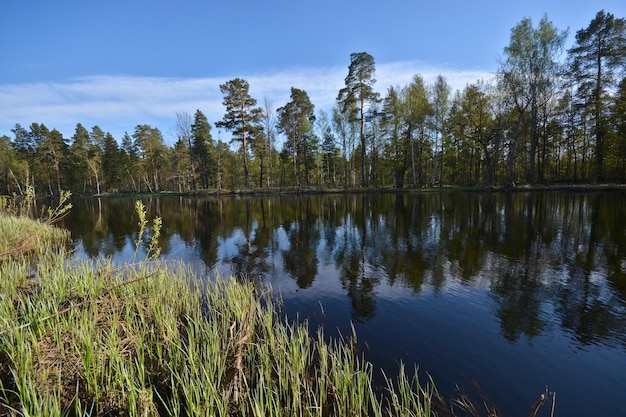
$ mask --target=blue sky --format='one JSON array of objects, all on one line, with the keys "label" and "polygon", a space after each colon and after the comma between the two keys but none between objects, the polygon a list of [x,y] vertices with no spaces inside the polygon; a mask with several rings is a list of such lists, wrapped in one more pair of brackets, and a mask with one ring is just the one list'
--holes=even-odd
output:
[{"label": "blue sky", "polygon": [[[97,125],[120,140],[125,130],[132,134],[137,124],[148,124],[160,128],[167,142],[173,144],[176,112],[204,111],[211,123],[221,119],[224,112],[219,84],[238,76],[249,81],[252,95],[261,105],[267,97],[276,108],[286,104],[291,86],[306,90],[317,109],[329,110],[344,82],[351,52],[369,52],[376,60],[377,89],[384,94],[388,87],[407,84],[414,74],[420,74],[430,83],[440,73],[456,89],[494,73],[512,27],[527,16],[537,23],[545,13],[559,29],[569,29],[568,45],[572,43],[576,31],[586,27],[600,9],[626,18],[626,2],[622,0],[527,1],[522,2],[429,0],[345,1],[340,0],[292,1],[107,0],[62,0],[56,1],[0,0],[0,134],[12,135],[11,130],[17,122],[26,127],[35,122],[60,130],[67,139],[71,137],[78,121],[88,128]],[[229,135],[214,128],[214,136],[227,140]]]}]

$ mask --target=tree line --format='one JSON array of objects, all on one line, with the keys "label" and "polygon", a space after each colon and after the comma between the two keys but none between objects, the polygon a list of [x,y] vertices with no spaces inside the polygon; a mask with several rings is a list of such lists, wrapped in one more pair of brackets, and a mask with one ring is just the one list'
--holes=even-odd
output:
[{"label": "tree line", "polygon": [[382,97],[375,89],[375,60],[368,52],[351,53],[345,85],[338,93],[336,103],[330,112],[316,111],[306,91],[292,87],[289,101],[277,109],[267,97],[261,107],[249,92],[249,82],[238,77],[220,85],[225,114],[214,126],[232,133],[230,144],[213,138],[211,124],[201,111],[176,113],[175,144],[167,145],[158,127],[138,124],[133,132],[117,139],[96,125],[89,130],[78,122],[73,136],[65,139],[59,131],[34,122],[27,129],[16,123],[12,137],[0,136],[0,193],[23,194],[26,187],[33,187],[38,194],[56,195],[64,188],[79,194],[99,194],[107,192],[146,192],[277,187],[365,188],[414,188],[456,186],[514,186],[519,183],[540,184],[626,181],[626,21],[602,10],[592,19],[588,27],[578,30],[572,47],[565,51],[568,30],[559,30],[545,15],[536,26],[529,17],[522,20],[511,31],[509,43],[503,50],[494,79],[480,80],[454,92],[442,75],[429,85],[418,73],[404,86],[390,86]]}]

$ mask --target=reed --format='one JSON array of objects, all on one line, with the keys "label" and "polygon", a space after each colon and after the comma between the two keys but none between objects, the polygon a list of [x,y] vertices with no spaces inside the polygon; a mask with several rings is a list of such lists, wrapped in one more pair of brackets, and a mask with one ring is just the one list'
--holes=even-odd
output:
[{"label": "reed", "polygon": [[280,300],[268,287],[239,279],[220,277],[201,282],[182,264],[168,264],[157,259],[118,267],[108,260],[77,260],[57,251],[37,252],[36,269],[22,257],[8,257],[0,266],[0,415],[23,416],[91,416],[104,415],[149,416],[301,416],[429,415],[432,393],[402,373],[388,387],[389,395],[376,394],[372,386],[373,366],[355,352],[356,334],[328,342],[322,331],[311,332],[306,322],[288,322],[279,313]]},{"label": "reed", "polygon": [[12,197],[0,196],[0,262],[17,257],[30,257],[43,255],[46,251],[55,250],[69,243],[70,237],[68,232],[52,226],[52,224],[65,216],[73,206],[68,202],[70,195],[69,191],[62,193],[56,206],[47,208],[41,215],[38,221],[30,220],[34,210],[34,192],[32,187],[27,187],[24,197]]}]

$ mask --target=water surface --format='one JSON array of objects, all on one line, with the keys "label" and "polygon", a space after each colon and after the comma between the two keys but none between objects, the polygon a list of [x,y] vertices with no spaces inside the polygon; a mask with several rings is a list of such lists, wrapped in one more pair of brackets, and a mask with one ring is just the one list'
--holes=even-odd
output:
[{"label": "water surface", "polygon": [[[532,405],[546,386],[557,393],[556,415],[626,415],[626,315],[626,192],[460,193],[423,194],[367,194],[200,198],[173,197],[144,199],[149,215],[163,217],[162,258],[187,261],[202,279],[218,273],[235,274],[270,283],[283,299],[287,315],[309,320],[311,327],[324,326],[327,334],[349,334],[353,324],[365,356],[392,375],[401,361],[431,375],[442,393],[452,393],[456,384],[485,394],[505,416],[528,415]],[[63,224],[73,233],[79,257],[111,256],[119,263],[143,257],[135,252],[137,225],[133,198],[93,199],[73,200],[74,208]]]}]

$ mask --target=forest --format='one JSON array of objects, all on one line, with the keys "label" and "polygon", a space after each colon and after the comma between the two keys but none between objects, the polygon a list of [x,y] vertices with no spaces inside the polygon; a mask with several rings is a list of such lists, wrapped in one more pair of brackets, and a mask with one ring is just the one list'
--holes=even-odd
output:
[{"label": "forest", "polygon": [[[223,119],[212,124],[201,111],[176,113],[175,144],[167,145],[159,128],[141,123],[118,139],[98,126],[87,128],[78,122],[71,138],[38,122],[26,127],[16,124],[11,136],[0,135],[0,194],[23,195],[29,187],[38,195],[59,195],[62,189],[81,195],[129,192],[193,192],[199,190],[232,190],[269,188],[357,189],[460,187],[513,187],[522,184],[626,183],[626,20],[601,10],[586,27],[576,31],[572,47],[564,48],[570,31],[558,29],[545,15],[536,25],[527,17],[512,28],[508,45],[503,49],[494,78],[473,83],[453,92],[443,75],[430,85],[417,73],[405,86],[390,86],[383,95],[375,91],[375,58],[366,52],[351,53],[345,82],[331,111],[317,111],[306,91],[292,87],[289,101],[276,109],[266,97],[261,105],[250,94],[248,81],[237,77],[219,85],[225,109]],[[232,135],[230,142],[213,139],[212,128],[224,129]]]}]

